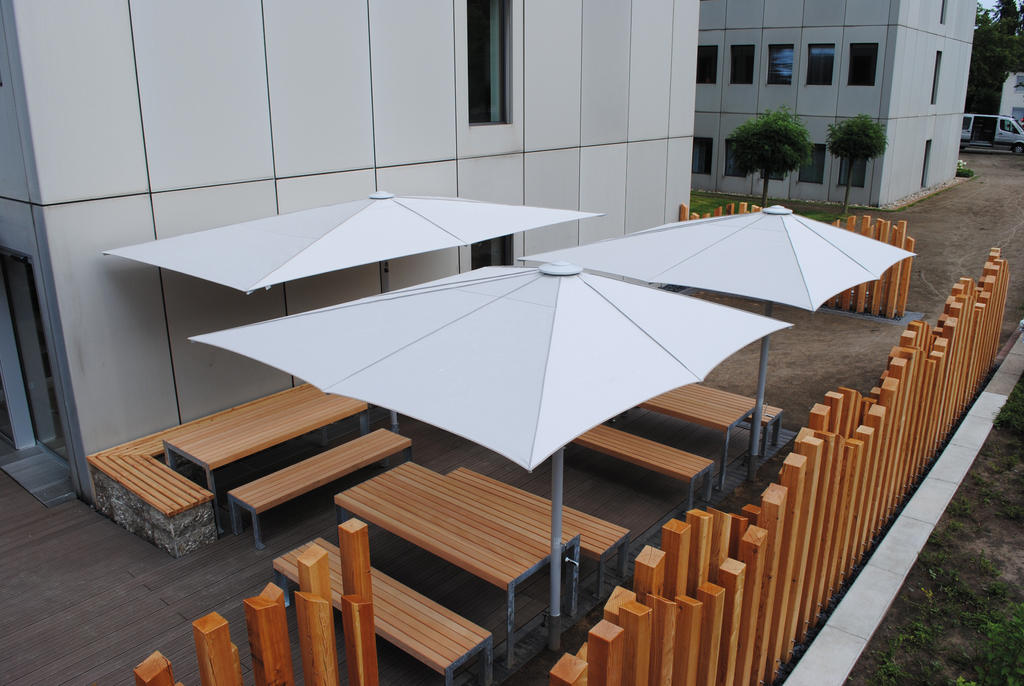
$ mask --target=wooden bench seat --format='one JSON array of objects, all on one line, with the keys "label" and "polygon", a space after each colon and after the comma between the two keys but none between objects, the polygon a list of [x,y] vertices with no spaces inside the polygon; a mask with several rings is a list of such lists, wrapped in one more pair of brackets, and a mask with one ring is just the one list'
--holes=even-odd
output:
[{"label": "wooden bench seat", "polygon": [[[460,466],[447,474],[447,478],[466,486],[462,493],[465,499],[504,504],[511,519],[517,510],[521,515],[516,519],[523,526],[540,526],[545,534],[550,536],[551,505],[549,500]],[[580,547],[583,554],[598,561],[597,593],[599,597],[603,594],[604,563],[616,551],[619,555],[619,574],[623,577],[628,553],[629,529],[606,521],[584,512],[563,506],[563,530],[565,534],[580,534]]]},{"label": "wooden bench seat", "polygon": [[[446,685],[452,684],[455,670],[479,653],[480,679],[484,684],[490,684],[493,658],[493,641],[491,633],[374,568],[371,569],[375,632],[379,636],[444,676]],[[319,538],[273,560],[273,564],[278,584],[285,589],[289,581],[295,586],[298,582],[297,558],[310,546],[319,546],[328,553],[333,606],[340,611],[342,590],[340,553],[338,546]]]},{"label": "wooden bench seat", "polygon": [[712,460],[657,442],[604,425],[599,425],[579,436],[573,442],[584,447],[651,470],[686,483],[689,487],[686,509],[693,509],[693,484],[700,476],[704,476],[707,490],[706,497],[710,496]]},{"label": "wooden bench seat", "polygon": [[213,494],[149,456],[135,454],[109,453],[89,456],[88,463],[119,483],[166,516],[171,517],[197,506],[212,501]]},{"label": "wooden bench seat", "polygon": [[411,440],[385,429],[379,429],[229,491],[228,498],[231,511],[233,533],[237,535],[242,529],[240,510],[245,507],[251,514],[256,549],[264,549],[259,524],[259,514],[371,464],[378,462],[402,451],[411,451]]}]

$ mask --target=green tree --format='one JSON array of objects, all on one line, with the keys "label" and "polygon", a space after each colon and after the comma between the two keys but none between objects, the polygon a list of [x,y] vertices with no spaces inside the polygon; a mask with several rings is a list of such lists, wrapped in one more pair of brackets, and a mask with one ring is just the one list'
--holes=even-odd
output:
[{"label": "green tree", "polygon": [[996,16],[979,5],[976,11],[976,21],[964,112],[992,114],[998,113],[1004,83],[1011,71],[1018,71],[1024,69],[1024,39],[1021,35],[1021,14],[1013,0],[1001,0]]},{"label": "green tree", "polygon": [[887,141],[884,128],[867,114],[860,114],[855,117],[829,126],[826,141],[827,149],[831,155],[848,163],[843,209],[843,214],[847,212],[851,185],[853,176],[852,171],[854,163],[858,160],[870,160],[883,154],[887,145]]},{"label": "green tree", "polygon": [[777,110],[767,110],[759,116],[745,122],[734,130],[731,136],[733,160],[737,168],[746,175],[756,171],[761,173],[763,180],[761,206],[766,205],[769,180],[797,169],[809,160],[814,147],[809,134],[801,119],[784,107]]}]

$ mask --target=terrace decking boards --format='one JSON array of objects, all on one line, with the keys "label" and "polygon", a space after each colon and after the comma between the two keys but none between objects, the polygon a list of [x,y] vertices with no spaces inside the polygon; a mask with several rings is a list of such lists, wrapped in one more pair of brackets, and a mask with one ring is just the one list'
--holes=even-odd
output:
[{"label": "terrace decking boards", "polygon": [[[5,602],[0,618],[0,672],[4,686],[34,686],[40,683],[133,685],[132,669],[156,649],[173,662],[175,677],[187,685],[199,683],[190,621],[216,610],[230,622],[233,639],[239,648],[246,684],[252,681],[242,599],[257,594],[272,577],[271,560],[317,537],[334,538],[336,530],[332,494],[365,479],[360,473],[279,506],[267,524],[267,550],[255,551],[248,537],[227,537],[176,560],[76,500],[47,509],[4,474],[0,474],[0,596]],[[654,526],[686,496],[685,483],[601,454],[569,449],[566,454],[565,501],[568,506],[631,530],[634,538]],[[370,527],[372,566],[492,633],[496,645],[505,640],[504,592],[378,528]],[[550,469],[545,463],[531,473],[465,439],[403,416],[402,431],[416,445],[416,462],[444,475],[462,467],[543,498],[549,497]],[[721,434],[653,413],[636,410],[616,427],[696,453],[713,454],[720,446]],[[438,686],[438,674],[383,640],[378,643],[381,683],[415,686]],[[547,579],[542,575],[517,593],[517,616],[530,617],[547,606]],[[284,463],[325,449],[313,436],[304,436],[290,445],[270,449],[267,460]],[[598,568],[592,558],[583,555],[580,581],[589,589]],[[357,437],[356,427],[342,425],[331,445]],[[289,612],[294,665],[300,664],[293,612]],[[371,428],[388,425],[383,416]]]}]

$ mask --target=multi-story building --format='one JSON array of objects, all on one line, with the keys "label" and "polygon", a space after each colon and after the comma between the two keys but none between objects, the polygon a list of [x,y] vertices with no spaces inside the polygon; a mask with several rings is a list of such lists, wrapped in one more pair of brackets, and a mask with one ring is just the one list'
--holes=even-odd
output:
[{"label": "multi-story building", "polygon": [[1024,72],[1011,72],[1007,78],[1003,85],[999,114],[1011,117],[1019,122],[1024,120]]},{"label": "multi-story building", "polygon": [[[760,192],[761,179],[740,175],[730,162],[729,135],[739,125],[764,110],[786,107],[802,117],[815,145],[812,159],[804,168],[769,183],[772,197],[842,201],[847,172],[852,172],[851,202],[883,206],[954,177],[960,126],[968,76],[976,3],[972,0],[701,0],[698,43],[693,188],[741,193]],[[885,127],[889,144],[885,155],[871,162],[855,164],[852,170],[825,153],[827,125],[865,112]]]},{"label": "multi-story building", "polygon": [[[17,446],[44,445],[40,458],[67,461],[76,492],[89,497],[84,455],[288,386],[290,376],[235,355],[187,342],[188,336],[372,294],[382,288],[378,264],[350,269],[247,295],[188,277],[102,255],[101,250],[315,206],[363,198],[376,189],[605,212],[600,218],[511,237],[479,252],[480,259],[510,263],[514,257],[621,234],[672,220],[689,196],[698,0],[456,0],[311,0],[135,1],[1,0],[0,5],[0,266],[0,371],[3,383],[0,434]],[[474,267],[472,251],[455,249],[393,260],[389,284],[394,289]]]}]

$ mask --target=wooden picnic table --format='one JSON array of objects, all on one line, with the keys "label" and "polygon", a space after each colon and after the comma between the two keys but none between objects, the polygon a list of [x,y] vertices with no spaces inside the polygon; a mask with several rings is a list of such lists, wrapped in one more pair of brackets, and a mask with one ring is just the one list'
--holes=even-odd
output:
[{"label": "wooden picnic table", "polygon": [[[475,491],[472,485],[446,477],[414,463],[407,462],[336,495],[335,501],[340,521],[353,515],[378,526],[506,591],[506,664],[512,665],[516,637],[515,620],[515,593],[520,585],[550,562],[550,525],[523,527],[507,515],[506,502],[473,500],[468,496]],[[575,614],[580,550],[580,532],[563,531],[563,556],[572,562],[567,579],[569,586],[570,615]]]},{"label": "wooden picnic table", "polygon": [[[698,384],[689,384],[672,390],[641,403],[639,407],[723,432],[724,442],[720,460],[719,479],[719,489],[724,487],[731,429],[743,422],[751,420],[756,399]],[[765,404],[763,408],[762,424],[772,427],[776,443],[782,410]]]},{"label": "wooden picnic table", "polygon": [[178,456],[196,464],[205,471],[208,490],[214,494],[215,514],[219,531],[223,531],[215,481],[214,471],[270,447],[360,413],[360,430],[364,435],[368,429],[368,407],[365,402],[338,395],[324,393],[312,385],[305,385],[215,415],[216,421],[181,426],[163,433],[165,461],[173,469]]}]

